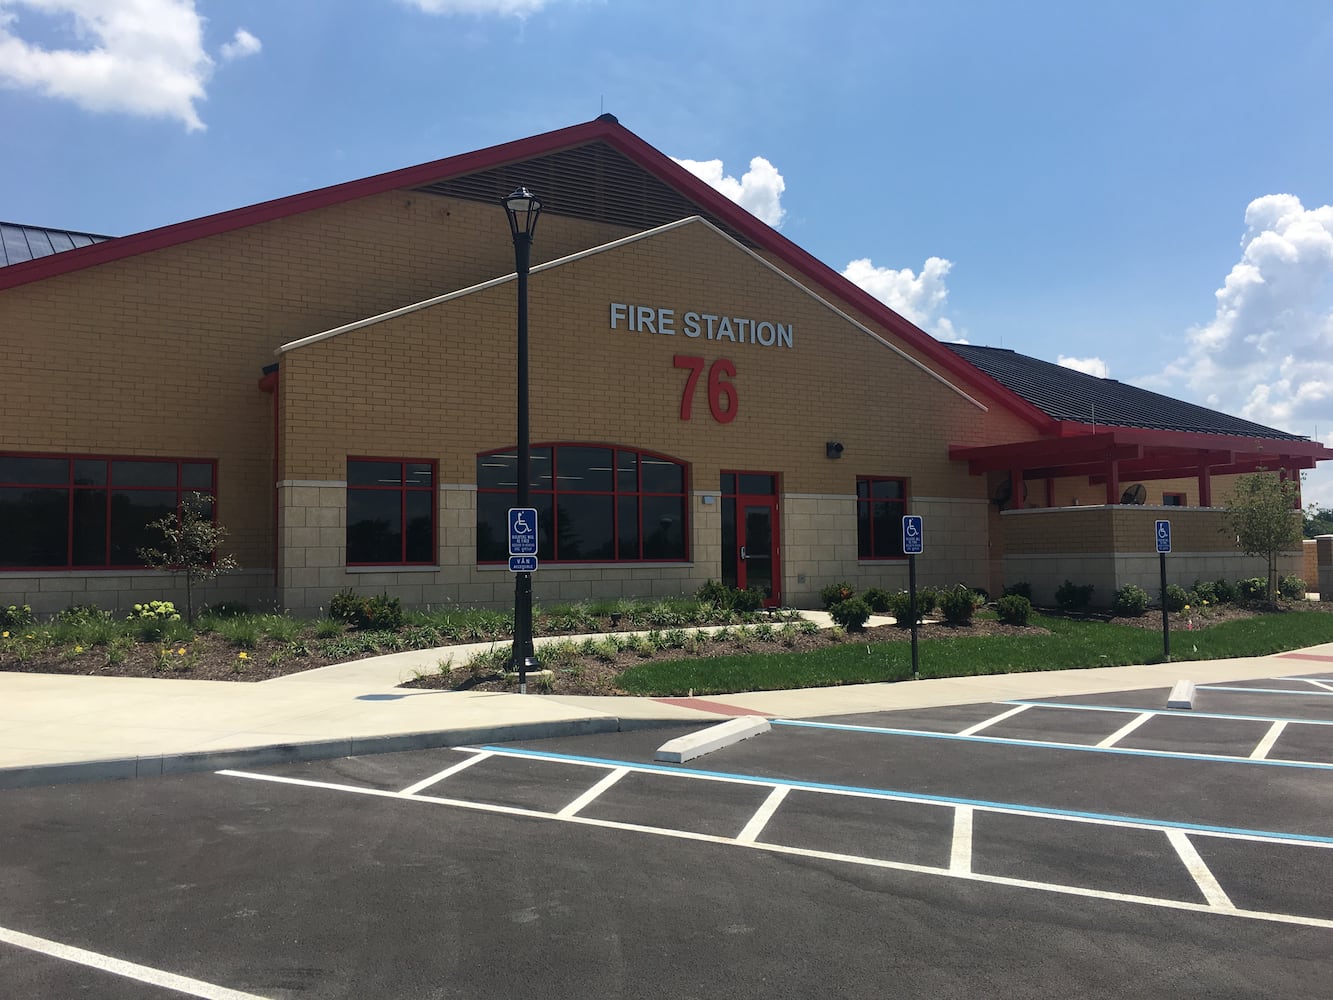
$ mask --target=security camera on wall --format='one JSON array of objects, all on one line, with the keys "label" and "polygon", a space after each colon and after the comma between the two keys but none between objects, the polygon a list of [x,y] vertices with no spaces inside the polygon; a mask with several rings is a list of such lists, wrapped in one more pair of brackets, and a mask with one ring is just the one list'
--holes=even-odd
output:
[{"label": "security camera on wall", "polygon": [[837,459],[841,457],[844,450],[844,445],[840,442],[834,441],[830,441],[826,443],[826,457],[830,459]]}]

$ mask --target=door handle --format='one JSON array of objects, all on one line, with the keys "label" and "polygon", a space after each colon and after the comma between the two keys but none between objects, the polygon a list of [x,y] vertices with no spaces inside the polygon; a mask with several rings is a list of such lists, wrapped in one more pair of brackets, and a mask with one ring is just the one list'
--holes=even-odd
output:
[{"label": "door handle", "polygon": [[740,553],[740,560],[747,560],[748,558],[747,550],[746,546],[741,546]]}]

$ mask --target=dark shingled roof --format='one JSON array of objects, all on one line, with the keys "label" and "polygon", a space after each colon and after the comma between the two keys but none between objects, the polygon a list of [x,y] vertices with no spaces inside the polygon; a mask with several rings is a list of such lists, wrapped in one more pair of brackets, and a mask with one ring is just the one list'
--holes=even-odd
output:
[{"label": "dark shingled roof", "polygon": [[105,241],[112,238],[107,236],[0,222],[0,267],[6,266]]},{"label": "dark shingled roof", "polygon": [[1302,437],[1113,380],[1100,378],[1004,349],[964,344],[946,344],[955,353],[1056,420],[1103,426],[1193,432],[1275,440],[1308,440]]}]

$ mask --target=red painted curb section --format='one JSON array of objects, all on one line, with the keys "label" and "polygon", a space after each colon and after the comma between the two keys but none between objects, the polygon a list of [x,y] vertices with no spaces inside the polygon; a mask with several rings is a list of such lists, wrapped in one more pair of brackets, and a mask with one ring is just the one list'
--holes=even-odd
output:
[{"label": "red painted curb section", "polygon": [[1333,655],[1326,655],[1295,652],[1278,654],[1279,657],[1305,660],[1321,662],[1333,662]]},{"label": "red painted curb section", "polygon": [[655,698],[657,702],[723,715],[736,716],[761,716],[765,718],[770,718],[762,713],[741,707],[704,699],[690,698]]}]

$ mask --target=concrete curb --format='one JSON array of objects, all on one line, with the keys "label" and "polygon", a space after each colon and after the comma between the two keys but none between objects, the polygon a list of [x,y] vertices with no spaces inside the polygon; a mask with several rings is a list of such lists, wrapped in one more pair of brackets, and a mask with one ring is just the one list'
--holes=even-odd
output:
[{"label": "concrete curb", "polygon": [[506,742],[696,725],[698,720],[659,718],[597,716],[579,719],[538,722],[276,744],[223,750],[101,759],[30,766],[0,768],[0,790],[100,781],[122,780],[340,758],[354,756],[499,742]]}]

